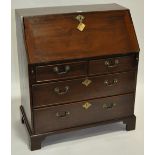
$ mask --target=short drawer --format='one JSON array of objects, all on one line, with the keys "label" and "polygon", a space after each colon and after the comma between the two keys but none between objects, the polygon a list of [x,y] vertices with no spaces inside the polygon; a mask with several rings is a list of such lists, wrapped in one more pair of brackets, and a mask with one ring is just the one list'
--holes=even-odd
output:
[{"label": "short drawer", "polygon": [[89,73],[90,75],[103,74],[112,73],[116,72],[127,71],[137,68],[138,62],[138,58],[137,54],[135,55],[126,56],[118,57],[113,57],[105,59],[94,60],[90,61],[89,66]]},{"label": "short drawer", "polygon": [[107,75],[97,76],[85,79],[85,78],[78,79],[74,80],[70,80],[58,82],[54,82],[43,84],[37,84],[32,86],[33,100],[33,106],[35,107],[39,107],[49,105],[67,103],[72,102],[94,98],[110,96],[120,94],[127,93],[135,91],[136,81],[136,72],[134,71],[129,71],[131,72],[119,73],[111,74]]},{"label": "short drawer", "polygon": [[112,119],[115,119],[128,116],[133,114],[134,108],[134,94],[125,94],[127,95],[123,95],[112,97],[102,98],[98,99],[90,100],[79,102],[62,105],[54,106],[46,108],[42,108],[34,110],[34,122],[35,132],[38,133],[42,133],[47,132],[64,129],[77,126],[80,126],[93,123],[104,121]]},{"label": "short drawer", "polygon": [[46,81],[54,80],[59,79],[63,79],[73,77],[71,78],[75,77],[84,76],[87,74],[87,62],[74,62],[72,63],[68,63],[52,65],[38,66],[36,68],[36,80],[37,82]]}]

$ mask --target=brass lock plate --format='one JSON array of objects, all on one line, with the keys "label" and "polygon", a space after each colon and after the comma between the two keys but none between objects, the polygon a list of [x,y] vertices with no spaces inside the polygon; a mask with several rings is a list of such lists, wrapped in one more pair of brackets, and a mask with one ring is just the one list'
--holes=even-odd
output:
[{"label": "brass lock plate", "polygon": [[83,108],[87,110],[89,107],[90,109],[91,103],[87,102],[86,102],[83,104]]},{"label": "brass lock plate", "polygon": [[86,79],[81,83],[87,87],[88,86],[92,83],[92,81],[88,79]]},{"label": "brass lock plate", "polygon": [[78,24],[77,28],[79,31],[83,31],[85,27],[85,24],[83,23],[79,23],[79,26]]}]

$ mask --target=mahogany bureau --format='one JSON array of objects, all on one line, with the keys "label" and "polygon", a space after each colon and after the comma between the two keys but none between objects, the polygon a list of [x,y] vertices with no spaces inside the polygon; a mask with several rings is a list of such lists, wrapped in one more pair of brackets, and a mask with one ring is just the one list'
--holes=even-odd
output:
[{"label": "mahogany bureau", "polygon": [[126,126],[127,131],[135,129],[136,118],[134,114],[134,107],[138,64],[139,48],[132,20],[129,9],[123,7],[116,4],[106,4],[102,5],[70,6],[61,7],[43,8],[21,9],[16,10],[16,26],[20,75],[21,97],[21,117],[22,123],[25,123],[30,139],[30,146],[31,150],[41,149],[41,143],[46,136],[72,130],[85,128],[103,124],[122,121]]}]

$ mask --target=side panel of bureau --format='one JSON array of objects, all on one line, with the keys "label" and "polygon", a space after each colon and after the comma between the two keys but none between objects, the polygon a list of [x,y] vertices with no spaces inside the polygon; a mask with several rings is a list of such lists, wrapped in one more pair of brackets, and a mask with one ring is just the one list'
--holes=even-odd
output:
[{"label": "side panel of bureau", "polygon": [[32,130],[33,130],[32,121],[32,115],[30,103],[31,101],[30,95],[29,80],[29,75],[28,60],[25,48],[24,41],[24,32],[23,28],[22,19],[17,13],[16,16],[16,24],[17,42],[18,57],[19,65],[19,69],[20,83],[21,99],[21,103],[24,108],[28,122]]},{"label": "side panel of bureau", "polygon": [[76,126],[87,125],[87,124],[99,122],[108,120],[113,119],[115,119],[132,115],[134,110],[134,94],[128,94],[124,95],[110,97],[97,99],[84,101],[80,102],[61,105],[49,107],[50,108],[41,108],[34,110],[34,119],[35,133],[42,133],[52,131],[59,130]]}]

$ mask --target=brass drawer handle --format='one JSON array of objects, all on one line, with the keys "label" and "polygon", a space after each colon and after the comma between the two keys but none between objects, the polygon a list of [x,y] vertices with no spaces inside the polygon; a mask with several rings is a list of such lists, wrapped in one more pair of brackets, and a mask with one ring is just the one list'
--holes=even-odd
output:
[{"label": "brass drawer handle", "polygon": [[69,86],[65,86],[64,90],[62,90],[58,87],[54,88],[54,92],[60,95],[63,95],[67,93],[69,89]]},{"label": "brass drawer handle", "polygon": [[66,116],[70,115],[70,112],[67,111],[66,113],[66,111],[62,113],[57,112],[56,115],[57,117],[62,118],[66,117]]},{"label": "brass drawer handle", "polygon": [[110,103],[106,104],[103,104],[103,109],[110,109],[116,106],[116,103]]},{"label": "brass drawer handle", "polygon": [[107,80],[104,81],[104,84],[108,86],[112,86],[118,83],[118,80],[117,79],[113,79],[115,80],[111,80],[113,81],[111,82]]},{"label": "brass drawer handle", "polygon": [[110,68],[116,67],[119,63],[119,60],[117,59],[115,59],[113,64],[110,60],[106,60],[105,62],[105,65]]},{"label": "brass drawer handle", "polygon": [[64,69],[64,71],[60,71],[59,67],[57,66],[56,65],[53,69],[54,72],[60,75],[68,73],[70,70],[70,66],[68,65],[66,65]]}]

